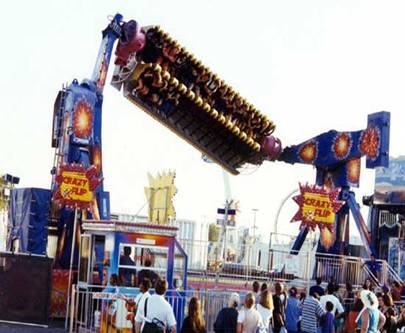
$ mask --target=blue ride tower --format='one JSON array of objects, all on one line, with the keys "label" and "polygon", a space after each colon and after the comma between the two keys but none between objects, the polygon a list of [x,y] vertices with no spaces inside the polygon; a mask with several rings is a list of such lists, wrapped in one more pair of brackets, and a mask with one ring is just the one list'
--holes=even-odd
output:
[{"label": "blue ride tower", "polygon": [[[115,41],[122,35],[122,15],[116,14],[102,34],[102,40],[93,73],[91,79],[86,79],[79,83],[76,79],[68,86],[59,92],[55,102],[53,122],[52,145],[55,149],[55,153],[51,192],[55,191],[56,187],[55,176],[60,166],[66,164],[80,164],[88,167],[92,165],[96,166],[98,177],[103,178],[102,163],[102,114],[103,92]],[[52,219],[56,222],[58,239],[57,256],[57,266],[68,269],[70,258],[72,237],[79,239],[78,235],[73,235],[74,211],[67,207],[52,207]],[[83,218],[89,218],[99,220],[108,220],[110,216],[110,202],[109,193],[104,190],[103,182],[97,189],[89,212],[84,210],[78,213]]]}]

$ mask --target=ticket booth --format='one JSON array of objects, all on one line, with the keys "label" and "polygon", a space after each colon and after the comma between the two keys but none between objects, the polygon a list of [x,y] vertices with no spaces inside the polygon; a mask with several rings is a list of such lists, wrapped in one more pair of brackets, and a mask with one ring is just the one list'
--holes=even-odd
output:
[{"label": "ticket booth", "polygon": [[[82,318],[77,320],[83,327],[95,329],[96,332],[132,332],[132,322],[127,318],[130,311],[128,304],[123,298],[134,299],[139,292],[138,285],[142,276],[167,278],[169,290],[166,296],[175,311],[176,318],[180,324],[184,315],[185,298],[182,291],[187,288],[187,256],[176,238],[178,227],[145,223],[135,223],[115,221],[95,221],[91,220],[82,222],[82,230],[79,254],[78,294],[83,296],[76,301],[76,313],[83,314]],[[112,286],[109,279],[114,273],[119,279],[118,285]],[[97,312],[101,320],[95,319]]]},{"label": "ticket booth", "polygon": [[[166,278],[170,289],[178,289],[182,290],[187,288],[187,256],[180,244],[176,239],[177,227],[166,225],[157,225],[149,223],[138,223],[114,221],[90,221],[82,222],[82,231],[80,246],[79,279],[79,284],[96,285],[107,285],[112,274],[117,274],[120,278],[123,287],[138,287],[138,276],[157,276]],[[144,274],[148,271],[152,274]]]}]

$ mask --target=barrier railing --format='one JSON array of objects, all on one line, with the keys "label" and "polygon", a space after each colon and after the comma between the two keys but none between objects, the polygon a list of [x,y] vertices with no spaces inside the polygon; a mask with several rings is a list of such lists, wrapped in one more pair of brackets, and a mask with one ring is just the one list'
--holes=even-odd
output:
[{"label": "barrier railing", "polygon": [[327,256],[323,254],[317,254],[315,259],[316,263],[316,267],[315,276],[320,277],[325,281],[328,281],[332,278],[334,278],[338,284],[343,285],[347,282],[349,282],[356,287],[360,287],[364,282],[366,278],[369,278],[369,275],[367,271],[363,269],[364,265],[361,258],[345,256]]},{"label": "barrier railing", "polygon": [[[70,311],[71,314],[69,332],[80,332],[97,333],[114,331],[127,332],[131,332],[133,323],[129,319],[132,312],[128,301],[133,300],[140,290],[136,288],[118,288],[114,291],[108,289],[104,290],[98,286],[90,286],[84,287],[75,286],[72,296],[72,305]],[[208,332],[213,332],[213,325],[219,312],[222,308],[226,307],[230,292],[200,291],[186,291],[182,292],[174,291],[167,291],[165,297],[171,305],[176,318],[178,331],[180,331],[182,322],[187,311],[186,309],[191,297],[195,296],[199,299]],[[241,297],[244,296],[242,292]]]},{"label": "barrier railing", "polygon": [[398,282],[401,286],[403,282],[403,281],[397,272],[385,261],[379,261],[381,262],[382,270],[381,268],[382,274],[382,279],[381,279],[383,284],[388,285],[392,282]]},{"label": "barrier railing", "polygon": [[309,282],[317,277],[321,277],[324,282],[333,279],[339,284],[343,286],[348,282],[352,284],[355,288],[361,287],[366,279],[370,279],[375,285],[390,285],[395,281],[401,284],[402,280],[399,276],[385,260],[378,260],[380,269],[377,277],[368,268],[367,261],[359,257],[335,255],[316,253],[311,251],[305,252],[302,251],[294,253],[290,251],[274,250],[269,250],[269,256],[268,273],[267,277],[271,281],[281,280],[286,282],[295,281],[306,281],[309,285]]},{"label": "barrier railing", "polygon": [[[213,324],[220,309],[225,306],[230,293],[234,290],[238,290],[242,298],[245,292],[241,289],[250,289],[252,281],[266,282],[272,284],[276,282],[283,282],[286,287],[294,286],[302,290],[308,290],[315,277],[321,277],[325,282],[333,279],[343,287],[349,281],[355,289],[359,289],[367,278],[377,285],[390,285],[395,281],[402,283],[402,281],[396,272],[384,261],[379,261],[380,269],[378,276],[374,276],[363,258],[306,252],[291,253],[290,251],[270,250],[266,261],[262,267],[241,263],[230,263],[217,267],[209,267],[205,269],[191,269],[188,273],[188,285],[195,290],[179,291],[170,291],[166,294],[166,298],[172,306],[179,326],[183,319],[189,299],[193,296],[198,297],[201,302],[207,327],[209,333],[213,332]],[[139,291],[137,288],[104,289],[99,286],[81,286],[74,287],[71,304],[70,315],[70,332],[108,332],[101,328],[109,325],[115,329],[130,330],[132,323],[126,318],[129,313],[127,300],[134,298]]]},{"label": "barrier railing", "polygon": [[248,266],[262,266],[266,261],[268,250],[268,244],[263,243],[259,244],[255,244],[247,242],[237,242],[237,243],[229,241],[227,244],[226,259],[224,255],[223,246],[222,242],[211,242],[203,240],[187,240],[179,239],[179,242],[188,255],[188,265],[190,270],[201,270],[216,271],[218,267],[227,264],[238,264]]},{"label": "barrier railing", "polygon": [[[385,283],[380,281],[378,276],[375,276],[368,266],[364,260],[362,260],[363,264],[362,268],[365,273],[365,274],[367,277],[371,282],[373,284],[376,286],[379,286],[384,284]],[[386,275],[382,274],[380,274],[384,276]]]},{"label": "barrier railing", "polygon": [[228,253],[227,260],[224,259],[220,244],[204,241],[189,242],[180,240],[183,247],[189,255],[189,269],[188,276],[189,284],[195,288],[216,287],[223,289],[228,289],[234,287],[243,288],[253,280],[261,282],[271,282],[280,281],[288,283],[293,280],[295,284],[306,286],[316,277],[321,277],[325,282],[334,277],[335,281],[343,286],[348,281],[355,287],[360,287],[368,277],[376,285],[388,285],[394,281],[402,282],[397,273],[384,261],[379,261],[380,271],[377,277],[367,268],[367,262],[362,258],[350,256],[345,256],[316,253],[309,242],[307,247],[293,254],[289,249],[290,239],[285,238],[285,242],[281,244],[273,244],[274,248],[270,250],[261,247],[256,244],[243,243],[238,246]]}]

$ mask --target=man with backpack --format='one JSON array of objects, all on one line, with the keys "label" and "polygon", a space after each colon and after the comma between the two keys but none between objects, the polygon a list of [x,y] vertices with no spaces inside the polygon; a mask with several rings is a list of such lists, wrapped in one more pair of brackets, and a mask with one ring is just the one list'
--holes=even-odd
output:
[{"label": "man with backpack", "polygon": [[135,333],[135,317],[138,309],[145,306],[144,305],[144,304],[147,298],[151,296],[149,292],[150,286],[151,288],[151,284],[150,280],[145,278],[141,281],[139,286],[140,292],[137,296],[133,299],[126,300],[126,307],[129,313],[127,315],[126,319],[131,321],[132,325],[132,332]]},{"label": "man with backpack", "polygon": [[176,322],[173,310],[171,306],[164,297],[166,291],[168,287],[167,280],[159,278],[156,282],[155,289],[155,293],[147,298],[146,298],[144,302],[140,302],[135,319],[135,333],[165,333],[166,326],[170,328],[170,333],[176,333]]}]

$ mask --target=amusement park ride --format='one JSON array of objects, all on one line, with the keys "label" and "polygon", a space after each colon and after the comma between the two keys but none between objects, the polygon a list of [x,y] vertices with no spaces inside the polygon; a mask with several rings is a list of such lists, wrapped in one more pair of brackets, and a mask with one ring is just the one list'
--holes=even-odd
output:
[{"label": "amusement park ride", "polygon": [[[322,228],[318,249],[319,253],[345,254],[349,236],[349,212],[352,213],[364,244],[369,254],[374,253],[378,255],[378,249],[363,219],[351,188],[359,186],[361,156],[365,156],[367,168],[388,167],[390,114],[386,112],[380,112],[369,115],[366,128],[362,130],[339,132],[332,130],[293,146],[282,148],[281,141],[272,135],[275,129],[274,123],[180,45],[158,26],[141,27],[135,20],[126,21],[117,13],[103,32],[101,44],[92,77],[81,82],[75,80],[58,93],[54,107],[52,145],[55,149],[55,161],[52,171],[52,184],[51,191],[53,199],[66,195],[61,188],[61,170],[67,166],[76,166],[87,170],[98,182],[95,187],[94,195],[84,208],[65,201],[52,200],[50,226],[56,227],[58,240],[56,266],[68,269],[72,251],[72,240],[79,237],[81,231],[93,235],[94,242],[106,233],[103,225],[111,232],[134,233],[144,242],[143,246],[160,243],[156,239],[160,237],[173,237],[173,230],[151,226],[126,226],[121,223],[115,224],[110,221],[109,193],[103,188],[102,147],[102,113],[103,93],[114,45],[117,40],[115,67],[112,78],[112,85],[123,92],[124,97],[231,173],[237,175],[243,167],[250,164],[259,166],[265,161],[308,164],[316,167],[316,189],[321,188],[325,191],[338,190],[336,199],[342,201],[342,207],[335,215],[328,228]],[[129,247],[137,242],[136,238],[118,236],[111,247],[109,274],[116,273],[121,249],[116,240],[125,238]],[[310,223],[303,226],[291,250],[299,251],[309,231],[314,226]],[[173,241],[169,247],[172,261],[176,246],[181,253],[181,247]],[[105,245],[98,253],[102,256],[109,246]],[[74,232],[75,219],[80,222],[80,227]],[[173,268],[168,282],[173,286]]]}]

